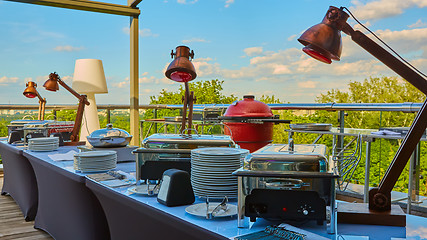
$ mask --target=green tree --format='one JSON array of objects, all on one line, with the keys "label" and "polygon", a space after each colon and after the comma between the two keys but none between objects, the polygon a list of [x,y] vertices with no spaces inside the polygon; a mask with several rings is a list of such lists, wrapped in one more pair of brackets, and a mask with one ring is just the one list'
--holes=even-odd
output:
[{"label": "green tree", "polygon": [[[338,103],[392,103],[415,102],[423,102],[426,96],[410,84],[402,79],[395,77],[371,77],[361,82],[350,82],[348,91],[343,91],[335,89],[329,91],[317,97],[316,102],[321,103],[335,102]],[[415,116],[415,114],[397,112],[350,111],[345,118],[345,126],[352,128],[362,128],[375,129],[383,127],[395,127],[410,126]],[[377,186],[379,182],[389,165],[394,156],[401,141],[394,140],[392,141],[379,139],[372,144],[371,163],[371,186]],[[403,171],[394,189],[397,191],[407,191],[408,183],[408,174],[409,170],[407,165]],[[363,153],[361,163],[352,177],[355,183],[364,183],[364,161],[365,157]],[[426,150],[423,146],[421,149],[421,175],[426,177],[427,171],[427,161]],[[326,112],[317,112],[316,116],[326,119],[336,119],[336,113]],[[420,184],[422,193],[426,194],[426,180],[422,179]],[[423,141],[420,145],[424,146],[426,145]],[[365,152],[363,148],[362,152]]]},{"label": "green tree", "polygon": [[[194,92],[194,95],[196,99],[195,104],[229,104],[238,99],[233,95],[227,96],[222,93],[223,88],[222,84],[225,82],[217,79],[206,81],[189,82],[189,90]],[[185,89],[183,84],[180,84],[177,91],[169,91],[164,89],[156,96],[150,96],[150,104],[167,104],[171,105],[176,104],[182,104],[183,100],[182,100],[185,93]],[[152,110],[153,111],[148,110],[145,112],[143,117],[144,119],[161,118],[168,116],[177,116],[181,115],[180,110],[164,109],[156,111]],[[145,124],[143,129],[144,135],[148,132],[148,124]],[[168,127],[173,128],[172,125]]]}]

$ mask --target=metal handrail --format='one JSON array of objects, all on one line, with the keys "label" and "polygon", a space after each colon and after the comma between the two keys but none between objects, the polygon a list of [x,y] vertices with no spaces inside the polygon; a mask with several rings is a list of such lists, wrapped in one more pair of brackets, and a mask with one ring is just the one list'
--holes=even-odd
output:
[{"label": "metal handrail", "polygon": [[[292,103],[266,104],[273,110],[317,110],[340,111],[397,111],[409,113],[418,111],[421,107],[423,103],[405,102],[403,103]],[[0,104],[0,110],[27,110],[38,109],[39,105],[17,104]],[[139,109],[182,109],[184,105],[150,104],[139,105]],[[193,108],[196,111],[200,111],[218,109],[224,109],[228,108],[229,104],[195,104]],[[112,104],[97,104],[98,109],[116,110],[117,109],[130,109],[130,105]],[[71,104],[65,104],[61,105],[46,105],[46,109],[56,110],[71,109],[77,109],[77,105]]]}]

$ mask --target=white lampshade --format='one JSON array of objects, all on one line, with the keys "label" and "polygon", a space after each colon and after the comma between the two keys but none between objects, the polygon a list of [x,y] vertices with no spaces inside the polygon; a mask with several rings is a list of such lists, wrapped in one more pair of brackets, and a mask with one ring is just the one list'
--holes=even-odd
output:
[{"label": "white lampshade", "polygon": [[97,59],[77,59],[75,65],[75,69],[73,79],[72,88],[79,93],[87,95],[87,99],[91,105],[85,107],[82,123],[80,135],[80,141],[87,141],[86,137],[90,135],[94,131],[100,129],[98,114],[95,98],[95,94],[102,93],[108,93],[107,87],[102,61]]},{"label": "white lampshade", "polygon": [[79,93],[83,94],[90,93],[108,93],[108,92],[102,61],[98,59],[76,59],[74,74],[73,79],[72,88]]}]

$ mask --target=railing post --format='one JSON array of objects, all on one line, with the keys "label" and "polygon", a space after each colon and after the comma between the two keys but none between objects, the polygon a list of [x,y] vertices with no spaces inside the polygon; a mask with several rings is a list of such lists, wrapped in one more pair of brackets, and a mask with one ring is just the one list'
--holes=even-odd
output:
[{"label": "railing post", "polygon": [[57,112],[54,108],[54,110],[52,110],[54,120],[57,120]]},{"label": "railing post", "polygon": [[107,119],[107,124],[111,123],[110,113],[111,115],[110,109],[107,109],[106,113],[107,111],[107,117],[106,115]]},{"label": "railing post", "polygon": [[[340,133],[344,133],[345,122],[344,124],[345,111],[341,110],[340,112],[339,110],[339,119],[338,117],[339,125],[339,131]],[[343,149],[344,145],[344,137],[340,135],[338,135],[338,152],[339,152]]]},{"label": "railing post", "polygon": [[[154,123],[154,131],[156,134],[158,130],[157,126],[157,123]],[[152,110],[154,111],[154,119],[157,119],[157,109]],[[167,125],[165,127],[167,130]]]},{"label": "railing post", "polygon": [[420,143],[418,143],[418,144],[410,158],[409,169],[409,174],[408,191],[407,212],[407,214],[410,214],[412,210],[412,202],[418,202],[419,198],[419,177],[420,171],[419,173],[420,167]]},{"label": "railing post", "polygon": [[370,163],[371,145],[371,141],[372,143],[373,139],[366,139],[366,147],[365,166],[365,174],[364,193],[364,202],[367,203],[368,203],[369,199],[369,190],[370,172]]}]

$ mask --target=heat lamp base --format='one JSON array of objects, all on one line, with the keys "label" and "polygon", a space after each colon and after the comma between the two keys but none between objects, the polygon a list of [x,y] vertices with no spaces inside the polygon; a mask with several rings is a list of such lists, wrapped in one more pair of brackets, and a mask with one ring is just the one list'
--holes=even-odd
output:
[{"label": "heat lamp base", "polygon": [[402,209],[397,205],[391,205],[391,210],[384,212],[379,212],[370,210],[367,203],[350,203],[338,202],[337,217],[338,224],[339,223],[362,224],[373,225],[398,226],[401,227],[406,227],[406,216]]}]

